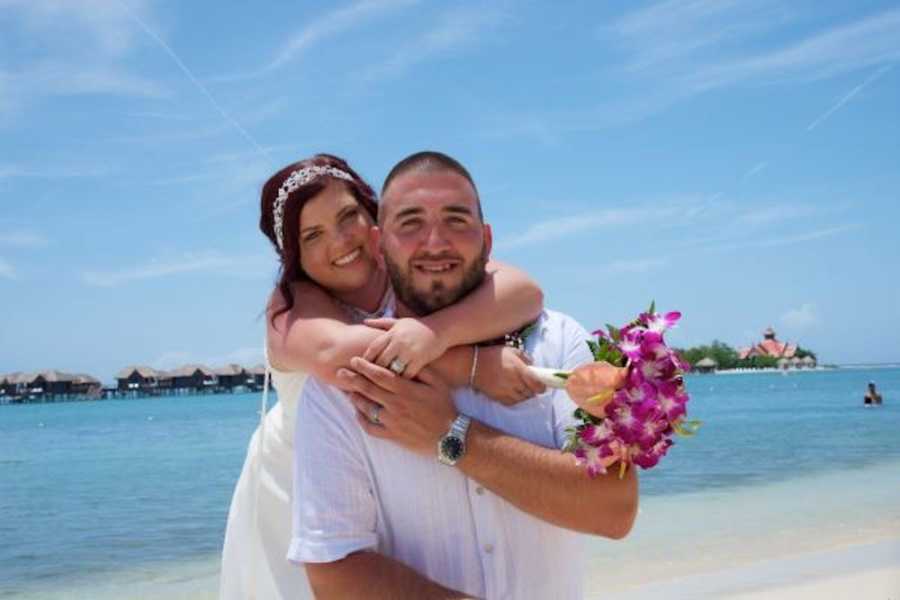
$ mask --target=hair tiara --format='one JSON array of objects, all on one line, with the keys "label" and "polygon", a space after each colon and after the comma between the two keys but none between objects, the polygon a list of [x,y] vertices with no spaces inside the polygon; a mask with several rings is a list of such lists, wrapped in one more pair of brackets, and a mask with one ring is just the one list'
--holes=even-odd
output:
[{"label": "hair tiara", "polygon": [[354,179],[348,172],[329,166],[308,166],[293,172],[289,175],[280,187],[273,208],[273,214],[274,230],[279,250],[284,251],[284,210],[286,201],[291,193],[322,175],[326,175],[353,183]]}]

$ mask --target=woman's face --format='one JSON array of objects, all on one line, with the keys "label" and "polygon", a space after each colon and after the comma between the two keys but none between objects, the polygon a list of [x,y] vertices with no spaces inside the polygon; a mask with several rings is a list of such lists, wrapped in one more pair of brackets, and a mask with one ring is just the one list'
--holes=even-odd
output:
[{"label": "woman's face", "polygon": [[301,210],[299,238],[301,265],[308,276],[322,287],[334,292],[348,292],[358,290],[370,282],[377,265],[371,253],[370,229],[373,224],[371,218],[345,186],[332,180],[325,189],[306,203]]}]

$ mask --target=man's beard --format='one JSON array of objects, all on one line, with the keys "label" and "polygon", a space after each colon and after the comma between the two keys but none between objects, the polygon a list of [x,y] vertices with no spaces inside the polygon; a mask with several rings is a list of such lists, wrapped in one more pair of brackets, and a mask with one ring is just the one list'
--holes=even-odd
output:
[{"label": "man's beard", "polygon": [[480,285],[485,278],[487,255],[483,252],[466,270],[461,283],[454,289],[447,288],[441,281],[432,282],[430,290],[424,291],[415,289],[412,282],[413,277],[411,272],[412,266],[405,270],[385,254],[385,262],[388,274],[394,291],[398,299],[415,314],[419,316],[425,316],[453,304]]}]

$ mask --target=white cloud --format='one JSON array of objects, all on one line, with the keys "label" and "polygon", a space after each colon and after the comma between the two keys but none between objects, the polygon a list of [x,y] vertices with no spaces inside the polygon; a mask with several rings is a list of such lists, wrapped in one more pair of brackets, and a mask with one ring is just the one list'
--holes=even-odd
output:
[{"label": "white cloud", "polygon": [[699,91],[748,80],[754,80],[766,83],[778,81],[809,81],[871,66],[893,62],[900,59],[900,10],[896,9],[871,16],[821,32],[779,50],[746,58],[722,62],[698,69],[687,79],[693,88]]},{"label": "white cloud", "polygon": [[147,263],[130,267],[108,270],[89,270],[82,273],[82,281],[89,285],[104,287],[114,287],[137,281],[161,278],[188,273],[212,273],[242,277],[269,277],[274,267],[274,260],[263,257],[228,257],[215,252],[189,253],[179,258],[164,260],[153,260]]},{"label": "white cloud", "polygon": [[7,117],[26,109],[41,97],[98,94],[159,98],[169,96],[169,90],[160,83],[130,72],[124,65],[125,57],[135,49],[139,36],[133,17],[142,13],[147,20],[148,6],[144,0],[132,0],[128,4],[103,0],[4,0],[3,4],[17,34],[29,38],[35,50],[17,64],[7,61],[5,71],[0,73],[0,113]]},{"label": "white cloud", "polygon": [[292,35],[281,46],[264,66],[252,71],[209,78],[210,81],[223,82],[238,81],[262,76],[275,71],[298,58],[320,43],[377,19],[393,11],[417,4],[419,0],[362,0],[353,4],[332,11],[312,20]]},{"label": "white cloud", "polygon": [[854,224],[830,227],[782,237],[759,241],[747,244],[751,246],[768,247],[779,246],[818,240],[841,234],[851,230],[858,229],[860,225]]},{"label": "white cloud", "polygon": [[547,242],[603,228],[642,224],[674,224],[683,225],[703,213],[692,202],[681,201],[653,206],[643,206],[625,209],[607,209],[590,211],[544,220],[529,227],[521,233],[500,240],[495,244],[495,248],[503,250]]},{"label": "white cloud", "polygon": [[781,322],[788,327],[795,330],[803,330],[808,329],[817,324],[818,318],[815,312],[815,305],[808,303],[804,303],[801,307],[789,310],[781,316]]},{"label": "white cloud", "polygon": [[784,222],[804,220],[814,216],[820,212],[825,212],[812,205],[784,203],[772,206],[749,210],[737,217],[737,222],[741,224],[756,226],[766,226]]},{"label": "white cloud", "polygon": [[704,52],[719,52],[758,33],[768,31],[791,19],[782,3],[766,0],[737,1],[729,0],[669,0],[632,11],[616,21],[612,26],[602,29],[604,33],[611,34],[618,43],[630,52],[626,69],[634,71],[675,67]]},{"label": "white cloud", "polygon": [[22,248],[34,248],[46,246],[49,242],[45,237],[30,231],[22,231],[0,232],[0,245],[12,246]]},{"label": "white cloud", "polygon": [[16,272],[12,264],[0,257],[0,278],[5,279],[16,279]]},{"label": "white cloud", "polygon": [[483,31],[498,24],[503,20],[504,14],[498,10],[491,10],[480,6],[472,8],[453,9],[441,15],[435,27],[422,33],[409,43],[405,44],[385,61],[365,69],[360,77],[363,81],[372,82],[398,77],[416,65],[453,52],[478,42],[484,39]]}]

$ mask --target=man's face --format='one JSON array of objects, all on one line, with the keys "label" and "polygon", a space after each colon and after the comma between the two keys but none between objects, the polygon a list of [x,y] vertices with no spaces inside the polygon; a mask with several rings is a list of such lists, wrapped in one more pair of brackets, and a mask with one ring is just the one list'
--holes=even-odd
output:
[{"label": "man's face", "polygon": [[400,301],[417,315],[425,315],[454,303],[482,282],[491,246],[491,228],[481,222],[475,190],[464,177],[452,171],[441,170],[428,172],[410,172],[399,176],[392,181],[382,198],[381,247],[391,282]]}]

